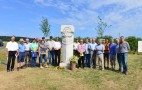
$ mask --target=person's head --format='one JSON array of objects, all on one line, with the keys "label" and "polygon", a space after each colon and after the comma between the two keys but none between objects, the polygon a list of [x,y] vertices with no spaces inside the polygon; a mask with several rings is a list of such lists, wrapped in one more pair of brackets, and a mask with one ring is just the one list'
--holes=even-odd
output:
[{"label": "person's head", "polygon": [[39,43],[40,39],[38,37],[35,39],[37,43],[38,41]]},{"label": "person's head", "polygon": [[45,37],[42,37],[42,40],[45,40]]},{"label": "person's head", "polygon": [[78,39],[76,37],[75,42],[78,43]]},{"label": "person's head", "polygon": [[26,38],[26,43],[29,43],[29,38]]},{"label": "person's head", "polygon": [[83,42],[83,39],[80,39],[80,43],[82,46]]},{"label": "person's head", "polygon": [[22,45],[24,42],[23,37],[22,39],[21,37],[19,41]]},{"label": "person's head", "polygon": [[42,39],[41,44],[44,44],[45,42],[45,40],[43,40]]},{"label": "person's head", "polygon": [[15,36],[12,36],[11,39],[12,42],[16,41],[15,40]]},{"label": "person's head", "polygon": [[90,43],[92,43],[92,38],[90,38]]},{"label": "person's head", "polygon": [[110,43],[112,43],[110,44],[114,43],[114,41],[112,38]]},{"label": "person's head", "polygon": [[59,41],[59,37],[56,37],[56,41]]},{"label": "person's head", "polygon": [[119,44],[120,40],[118,39],[116,39],[116,43]]},{"label": "person's head", "polygon": [[123,42],[121,43],[125,42],[125,40],[124,36],[121,36],[120,38],[120,42]]},{"label": "person's head", "polygon": [[32,42],[35,43],[36,41],[35,37]]},{"label": "person's head", "polygon": [[95,43],[95,39],[93,37],[92,42],[93,43]]},{"label": "person's head", "polygon": [[101,43],[102,45],[102,40],[100,38],[98,41],[99,46]]},{"label": "person's head", "polygon": [[108,43],[108,39],[105,39],[105,43]]},{"label": "person's head", "polygon": [[90,42],[88,41],[90,40],[86,39],[86,43]]},{"label": "person's head", "polygon": [[50,40],[54,39],[52,38],[54,37],[50,36]]}]

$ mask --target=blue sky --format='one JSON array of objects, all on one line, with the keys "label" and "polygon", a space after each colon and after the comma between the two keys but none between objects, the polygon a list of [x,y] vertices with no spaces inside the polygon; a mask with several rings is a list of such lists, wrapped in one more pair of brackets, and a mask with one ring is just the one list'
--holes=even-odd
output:
[{"label": "blue sky", "polygon": [[120,35],[119,34],[126,36],[133,36],[142,37],[142,1],[140,0],[0,0],[0,35],[4,36],[13,35],[17,36],[34,37],[41,37],[44,35],[43,34],[40,30],[40,29],[39,25],[42,19],[42,17],[47,17],[51,26],[51,35],[56,36],[61,36],[60,29],[62,24],[69,24],[74,25],[75,29],[75,37],[79,36],[84,37],[96,37],[98,32],[94,31],[98,21],[97,17],[99,16],[103,18],[102,19],[110,25],[112,25],[112,27],[108,29],[107,30],[104,34],[105,35],[110,35],[116,38]]}]

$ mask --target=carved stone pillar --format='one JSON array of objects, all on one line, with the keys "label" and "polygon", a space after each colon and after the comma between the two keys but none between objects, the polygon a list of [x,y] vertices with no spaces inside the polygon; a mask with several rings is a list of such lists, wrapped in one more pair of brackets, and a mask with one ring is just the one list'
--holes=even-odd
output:
[{"label": "carved stone pillar", "polygon": [[70,63],[69,59],[73,56],[73,49],[74,35],[74,26],[70,25],[62,25],[61,27],[62,41],[62,57],[63,63],[59,64],[62,66],[68,67]]}]

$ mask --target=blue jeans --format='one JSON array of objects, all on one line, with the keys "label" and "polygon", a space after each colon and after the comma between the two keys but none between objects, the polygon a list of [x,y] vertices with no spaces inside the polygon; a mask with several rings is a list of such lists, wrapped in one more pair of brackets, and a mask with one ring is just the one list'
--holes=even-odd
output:
[{"label": "blue jeans", "polygon": [[42,64],[42,60],[43,58],[45,62],[47,62],[46,55],[44,54],[40,54],[40,64]]},{"label": "blue jeans", "polygon": [[[52,64],[54,67],[55,63],[55,58],[54,60],[55,56],[55,52],[53,51],[49,51],[48,53],[50,57],[49,58],[49,64]],[[52,58],[52,62],[51,60]]]},{"label": "blue jeans", "polygon": [[90,58],[91,58],[90,54],[85,54],[86,65],[84,66],[90,67]]},{"label": "blue jeans", "polygon": [[31,63],[32,67],[35,67],[36,65],[36,57],[32,57],[32,59]]},{"label": "blue jeans", "polygon": [[117,53],[117,58],[119,66],[119,71],[122,71],[122,60],[120,60],[120,53]]},{"label": "blue jeans", "polygon": [[[125,74],[128,70],[128,64],[127,66],[128,58],[128,53],[120,53],[120,64],[121,62],[123,66],[123,70]],[[120,66],[120,68],[121,72],[122,70],[121,71],[122,66]]]}]

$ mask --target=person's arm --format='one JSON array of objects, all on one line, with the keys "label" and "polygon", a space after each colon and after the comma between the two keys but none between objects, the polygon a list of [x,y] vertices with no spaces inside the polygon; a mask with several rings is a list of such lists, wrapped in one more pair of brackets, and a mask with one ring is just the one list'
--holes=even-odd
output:
[{"label": "person's arm", "polygon": [[128,42],[126,42],[127,44],[127,49],[130,50],[130,46]]},{"label": "person's arm", "polygon": [[59,44],[55,42],[54,43],[54,49],[57,50],[58,50],[57,45]]},{"label": "person's arm", "polygon": [[57,49],[55,44],[55,40],[53,44],[53,48],[55,51],[55,47]]},{"label": "person's arm", "polygon": [[19,55],[19,47],[18,42],[16,48],[17,46],[17,50],[15,51],[17,51],[17,55]]},{"label": "person's arm", "polygon": [[88,46],[88,50],[91,50],[91,47],[89,43]]},{"label": "person's arm", "polygon": [[8,44],[7,42],[6,49],[6,57],[8,57]]},{"label": "person's arm", "polygon": [[34,52],[38,52],[39,50],[40,45],[38,43],[37,48],[38,49]]},{"label": "person's arm", "polygon": [[40,52],[41,54],[40,50],[40,46],[38,50],[39,58],[40,56]]},{"label": "person's arm", "polygon": [[86,46],[84,46],[84,51],[83,54],[86,50]]},{"label": "person's arm", "polygon": [[80,54],[81,53],[80,50],[80,49],[78,44],[77,50]]},{"label": "person's arm", "polygon": [[6,56],[8,59],[8,48],[6,48]]},{"label": "person's arm", "polygon": [[59,42],[60,44],[60,48],[58,49],[61,49],[62,45],[61,47],[61,42]]}]

